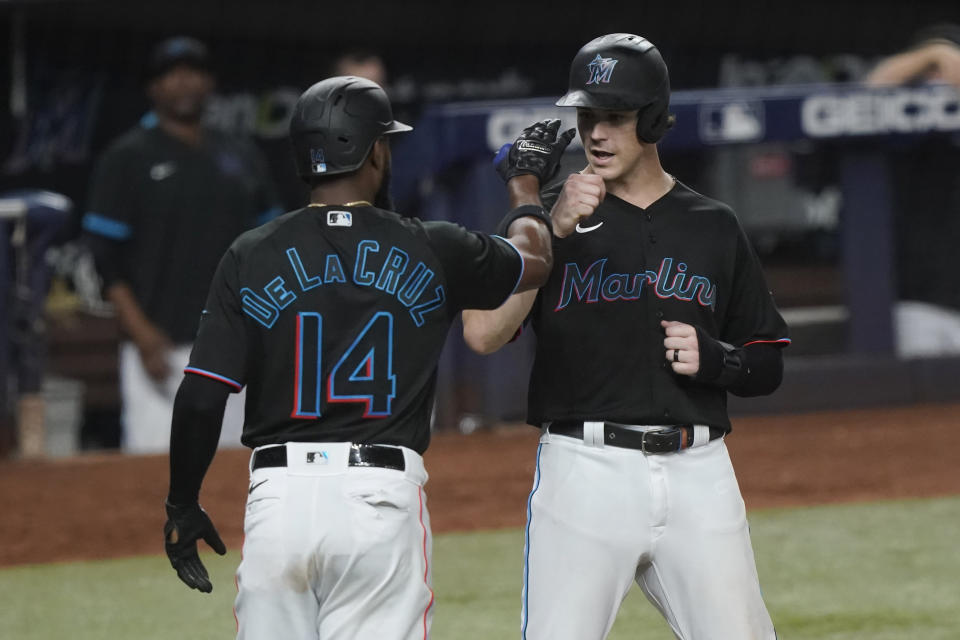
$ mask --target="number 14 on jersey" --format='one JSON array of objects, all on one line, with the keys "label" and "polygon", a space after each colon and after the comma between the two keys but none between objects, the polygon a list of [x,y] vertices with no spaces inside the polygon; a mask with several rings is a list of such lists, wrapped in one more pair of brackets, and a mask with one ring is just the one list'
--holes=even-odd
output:
[{"label": "number 14 on jersey", "polygon": [[313,312],[301,312],[297,315],[294,399],[291,417],[313,419],[321,416],[325,384],[326,388],[325,399],[326,403],[365,403],[364,419],[390,416],[391,404],[396,394],[396,381],[393,368],[393,315],[388,312],[379,312],[374,315],[336,362],[326,380],[323,379],[323,319],[321,314]]}]

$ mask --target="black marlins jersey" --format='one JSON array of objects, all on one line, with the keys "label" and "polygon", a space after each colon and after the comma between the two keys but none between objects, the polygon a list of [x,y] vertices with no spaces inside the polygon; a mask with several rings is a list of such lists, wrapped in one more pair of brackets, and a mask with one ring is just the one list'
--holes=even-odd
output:
[{"label": "black marlins jersey", "polygon": [[[705,424],[729,429],[725,391],[674,373],[665,358],[663,319],[701,326],[713,337],[739,347],[758,341],[788,345],[787,328],[774,304],[758,260],[735,215],[727,206],[705,197],[678,182],[668,193],[644,210],[609,194],[590,218],[581,222],[576,232],[563,239],[554,238],[554,265],[549,281],[540,291],[530,317],[537,336],[537,348],[529,391],[528,421],[535,425],[558,419],[608,420],[632,424]],[[543,195],[552,204],[553,193]]]},{"label": "black marlins jersey", "polygon": [[341,441],[403,445],[421,452],[427,448],[437,364],[452,319],[464,308],[496,308],[515,290],[524,267],[519,252],[503,239],[470,232],[448,222],[423,222],[371,207],[305,207],[240,236],[222,258],[212,284],[187,372],[212,377],[237,389],[247,386],[246,413],[242,442],[251,447],[290,441]]},{"label": "black marlins jersey", "polygon": [[265,162],[253,144],[213,130],[206,130],[201,145],[189,146],[156,126],[147,128],[140,126],[118,139],[101,157],[94,172],[86,215],[83,220],[85,230],[118,243],[117,276],[130,286],[145,314],[176,343],[190,343],[196,333],[198,316],[206,298],[208,286],[221,256],[239,234],[282,214]]}]

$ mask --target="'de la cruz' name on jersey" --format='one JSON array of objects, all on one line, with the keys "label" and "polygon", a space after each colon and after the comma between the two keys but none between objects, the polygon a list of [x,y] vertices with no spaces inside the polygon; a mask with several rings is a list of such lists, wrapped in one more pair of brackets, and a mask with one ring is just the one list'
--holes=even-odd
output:
[{"label": "'de la cruz' name on jersey", "polygon": [[251,447],[287,441],[344,441],[404,445],[421,453],[427,446],[436,373],[435,364],[455,314],[465,308],[496,308],[513,292],[522,273],[522,259],[506,240],[470,232],[451,223],[425,223],[371,207],[311,207],[298,210],[239,237],[222,259],[212,285],[187,372],[216,378],[238,390],[247,385],[246,415],[242,442]]}]

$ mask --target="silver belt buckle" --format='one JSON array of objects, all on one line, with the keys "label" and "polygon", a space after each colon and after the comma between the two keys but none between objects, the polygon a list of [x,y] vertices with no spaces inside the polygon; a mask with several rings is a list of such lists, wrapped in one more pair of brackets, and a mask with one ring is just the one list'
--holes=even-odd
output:
[{"label": "silver belt buckle", "polygon": [[661,426],[657,426],[657,427],[645,430],[642,432],[641,443],[641,449],[642,453],[647,454],[646,443],[647,435],[651,433],[658,433],[666,431],[668,427]]}]

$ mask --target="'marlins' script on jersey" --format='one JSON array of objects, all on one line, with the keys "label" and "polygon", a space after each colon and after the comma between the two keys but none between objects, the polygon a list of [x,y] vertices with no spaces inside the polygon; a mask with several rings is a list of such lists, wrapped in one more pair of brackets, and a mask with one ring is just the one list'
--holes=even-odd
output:
[{"label": "'marlins' script on jersey", "polygon": [[[379,241],[364,240],[358,243],[353,272],[349,277],[354,286],[373,287],[394,297],[406,308],[417,327],[423,326],[425,314],[443,307],[446,299],[442,284],[430,289],[436,274],[421,261],[410,267],[409,254],[395,246],[381,253]],[[299,297],[287,284],[295,279],[302,293],[323,285],[345,284],[349,281],[338,254],[334,253],[316,257],[316,264],[306,264],[295,246],[285,250],[293,277],[278,275],[262,287],[262,295],[247,287],[241,289],[241,303],[243,312],[268,329],[273,327],[281,311]]]},{"label": "'marlins' script on jersey", "polygon": [[663,258],[658,271],[647,270],[639,273],[604,273],[608,258],[598,259],[581,271],[578,264],[572,262],[565,265],[560,295],[554,311],[560,311],[572,302],[595,303],[601,299],[608,302],[640,299],[645,282],[654,285],[654,294],[662,299],[673,298],[683,301],[697,300],[700,305],[713,309],[716,301],[716,286],[705,276],[687,273],[687,265],[681,261],[674,269],[674,258]]}]

